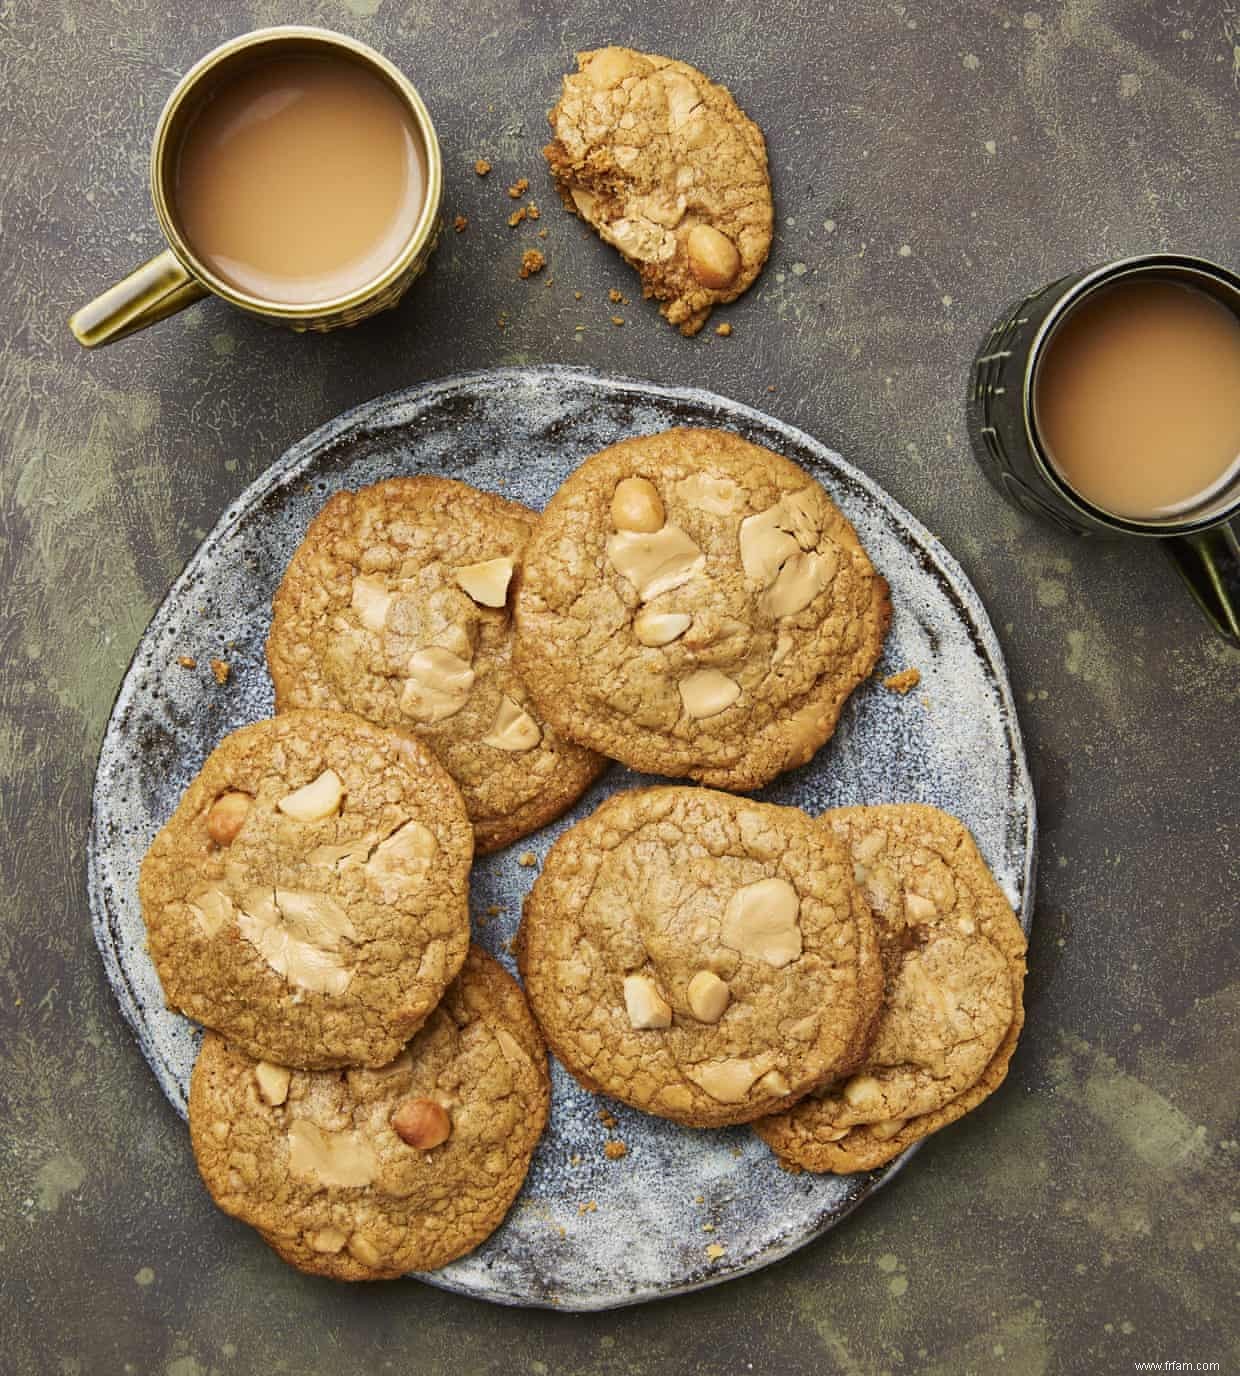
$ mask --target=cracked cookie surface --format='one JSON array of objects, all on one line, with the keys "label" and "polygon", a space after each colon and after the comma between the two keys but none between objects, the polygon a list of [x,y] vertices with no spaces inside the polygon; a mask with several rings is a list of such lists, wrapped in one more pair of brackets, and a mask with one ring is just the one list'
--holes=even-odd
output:
[{"label": "cracked cookie surface", "polygon": [[740,110],[729,91],[686,63],[621,47],[610,47],[577,54],[579,71],[565,76],[560,100],[548,115],[555,139],[543,150],[565,205],[588,223],[639,272],[645,296],[659,299],[661,313],[686,336],[697,333],[716,304],[733,301],[753,283],[766,260],[772,240],[773,210],[765,144],[760,128]]},{"label": "cracked cookie surface", "polygon": [[817,481],[793,462],[728,432],[702,429],[677,429],[620,442],[589,458],[566,480],[548,504],[526,551],[516,602],[516,664],[541,714],[571,738],[642,771],[693,779],[738,792],[758,788],[782,771],[805,763],[831,735],[846,698],[874,667],[890,620],[890,595],[849,524]]},{"label": "cracked cookie surface", "polygon": [[519,987],[493,959],[475,947],[425,1026],[395,1060],[382,1068],[292,1072],[253,1059],[211,1033],[206,1036],[193,1072],[189,1103],[190,1138],[201,1175],[219,1208],[253,1226],[282,1258],[303,1271],[343,1280],[370,1280],[437,1268],[475,1248],[500,1224],[521,1187],[549,1111],[550,1088],[545,1048]]},{"label": "cracked cookie surface", "polygon": [[887,975],[883,1010],[865,1061],[851,1078],[812,1095],[789,1111],[755,1124],[756,1131],[780,1157],[810,1170],[844,1172],[874,1168],[976,1106],[1002,1082],[1023,1022],[1022,998],[1026,942],[1015,915],[962,823],[937,809],[912,803],[836,809],[823,814],[818,825],[848,846],[880,932]]},{"label": "cracked cookie surface", "polygon": [[425,1020],[464,961],[469,937],[468,886],[473,836],[460,796],[450,777],[419,741],[342,713],[305,711],[261,721],[230,734],[212,752],[143,860],[139,888],[150,952],[170,1006],[217,1030],[253,1056],[298,1066],[381,1065],[391,1060]]},{"label": "cracked cookie surface", "polygon": [[526,902],[518,940],[518,958],[533,1010],[553,1051],[581,1083],[658,1116],[701,1127],[744,1122],[783,1106],[856,1065],[864,1053],[880,1003],[882,968],[873,921],[853,877],[848,853],[798,810],[762,804],[705,789],[666,787],[620,793],[557,839]]},{"label": "cracked cookie surface", "polygon": [[474,823],[479,854],[499,849],[560,815],[604,768],[606,762],[561,735],[536,714],[511,661],[510,584],[536,518],[529,508],[454,480],[425,476],[390,479],[355,492],[337,492],[313,521],[275,596],[267,656],[278,708],[324,708],[351,711],[382,726],[414,732],[427,743],[457,782]]}]

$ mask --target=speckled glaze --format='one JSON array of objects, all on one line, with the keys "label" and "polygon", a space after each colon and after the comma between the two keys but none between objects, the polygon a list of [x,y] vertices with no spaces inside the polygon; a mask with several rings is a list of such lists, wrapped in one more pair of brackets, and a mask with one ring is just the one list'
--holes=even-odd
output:
[{"label": "speckled glaze", "polygon": [[[263,655],[272,593],[309,522],[329,494],[397,474],[428,472],[453,476],[541,507],[567,473],[587,455],[625,436],[686,424],[724,427],[791,457],[817,476],[854,525],[892,590],[894,621],[877,675],[852,696],[835,736],[808,765],[775,781],[758,796],[818,813],[829,806],[913,800],[939,805],[966,821],[1027,930],[1032,910],[1035,839],[1034,798],[1002,656],[978,595],[942,545],[872,481],[801,431],[718,395],[545,366],[468,374],[398,392],[347,412],[292,447],[227,510],[174,584],[142,639],[118,696],[98,762],[89,853],[89,889],[96,936],[113,989],[163,1090],[182,1115],[198,1035],[190,1024],[166,1009],[147,955],[136,889],[140,858],[210,749],[227,732],[273,709]],[[825,1232],[893,1176],[912,1151],[883,1170],[850,1177],[788,1175],[749,1130],[690,1131],[587,1094],[554,1065],[552,1118],[523,1192],[506,1222],[481,1248],[424,1280],[501,1303],[587,1310],[611,1307],[703,1287],[764,1266]],[[476,939],[513,969],[507,948],[535,870],[517,861],[528,849],[541,859],[558,833],[613,792],[644,781],[616,765],[561,822],[475,864],[471,901]],[[204,662],[222,654],[232,667],[228,685],[174,671],[178,655]],[[921,669],[921,685],[905,698],[875,680],[910,665]],[[614,1162],[602,1153],[609,1134],[625,1142],[628,1155]],[[610,1134],[598,1120],[600,1106],[616,1115]]]}]

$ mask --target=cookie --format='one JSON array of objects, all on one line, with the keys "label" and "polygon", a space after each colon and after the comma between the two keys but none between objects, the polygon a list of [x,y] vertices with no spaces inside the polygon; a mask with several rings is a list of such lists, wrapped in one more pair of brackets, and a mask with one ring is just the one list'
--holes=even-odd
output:
[{"label": "cookie", "polygon": [[473,837],[460,795],[449,776],[419,741],[345,714],[306,710],[255,723],[228,736],[214,749],[142,862],[139,889],[151,955],[170,1006],[215,1029],[254,1057],[307,1068],[384,1064],[394,1057],[430,1014],[465,959],[469,936],[468,889]]},{"label": "cookie", "polygon": [[548,1115],[550,1090],[545,1048],[517,983],[486,953],[472,947],[459,976],[408,1048],[384,1068],[295,1072],[255,1060],[210,1033],[204,1039],[191,1081],[189,1108],[191,1142],[202,1178],[219,1208],[253,1226],[283,1259],[303,1271],[342,1280],[381,1279],[440,1267],[478,1246],[500,1224],[521,1187]]},{"label": "cookie", "polygon": [[704,789],[664,786],[618,794],[557,839],[526,902],[518,942],[518,958],[532,1007],[552,1050],[583,1085],[658,1116],[700,1128],[745,1122],[790,1103],[817,1085],[845,1073],[861,1061],[881,1002],[882,968],[873,921],[853,877],[847,851],[800,812]]},{"label": "cookie", "polygon": [[525,506],[448,479],[424,476],[394,479],[332,497],[313,521],[276,594],[267,657],[279,711],[299,707],[352,711],[379,725],[414,732],[429,746],[457,782],[474,825],[478,853],[494,851],[552,820],[575,800],[606,764],[540,719],[511,663],[510,583],[536,518]]},{"label": "cookie", "polygon": [[772,240],[773,208],[765,144],[760,128],[739,109],[729,91],[686,63],[621,47],[610,47],[577,54],[579,71],[564,78],[561,97],[548,116],[555,139],[543,150],[565,205],[588,223],[639,272],[644,295],[661,301],[660,312],[686,336],[702,328],[714,305],[734,300],[752,285],[766,261]]},{"label": "cookie", "polygon": [[586,460],[553,496],[527,548],[516,604],[516,663],[540,714],[574,740],[639,769],[739,791],[757,789],[781,771],[805,763],[832,733],[843,704],[877,661],[890,616],[889,593],[849,525],[817,481],[794,463],[725,431],[675,429],[618,443]]},{"label": "cookie", "polygon": [[881,935],[887,972],[884,1006],[865,1062],[852,1077],[806,1099],[787,1112],[755,1124],[756,1131],[781,1158],[809,1170],[846,1173],[880,1166],[916,1141],[962,1116],[989,1095],[1003,1080],[1023,1022],[1022,998],[1026,943],[1019,922],[962,822],[930,806],[900,804],[836,809],[819,819],[824,832],[848,844]]}]

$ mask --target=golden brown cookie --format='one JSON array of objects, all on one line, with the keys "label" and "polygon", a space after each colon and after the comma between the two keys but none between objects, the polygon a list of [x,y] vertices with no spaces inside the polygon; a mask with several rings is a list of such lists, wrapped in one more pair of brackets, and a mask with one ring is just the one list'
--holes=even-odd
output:
[{"label": "golden brown cookie", "polygon": [[788,1111],[755,1124],[755,1130],[781,1158],[809,1170],[845,1173],[880,1166],[921,1138],[965,1114],[1002,1083],[1023,1022],[1022,998],[1026,942],[1018,921],[963,824],[935,808],[912,804],[834,809],[819,819],[824,831],[848,844],[881,934],[887,973],[884,1007],[864,1063],[849,1080],[827,1086]]},{"label": "golden brown cookie", "polygon": [[675,429],[621,442],[587,459],[553,496],[527,548],[516,604],[516,664],[540,713],[572,739],[639,769],[741,791],[758,788],[783,770],[805,763],[832,733],[846,697],[871,672],[891,617],[888,591],[849,525],[818,482],[793,462],[726,431]]},{"label": "golden brown cookie", "polygon": [[381,1279],[440,1267],[476,1247],[499,1225],[519,1191],[548,1116],[550,1090],[545,1049],[519,987],[490,956],[475,947],[424,1028],[392,1063],[379,1069],[292,1071],[253,1059],[208,1033],[194,1068],[189,1103],[191,1140],[201,1176],[219,1208],[253,1226],[282,1258],[301,1270],[342,1280]]},{"label": "golden brown cookie", "polygon": [[468,888],[473,836],[460,796],[449,776],[419,741],[342,713],[306,711],[256,723],[230,734],[213,751],[143,860],[139,886],[150,952],[170,1006],[217,1030],[254,1057],[307,1067],[386,1064],[423,1023],[464,961],[469,939]]},{"label": "golden brown cookie", "polygon": [[544,151],[565,205],[587,222],[639,272],[645,296],[661,300],[660,312],[686,336],[697,333],[716,304],[734,300],[752,284],[766,260],[772,239],[773,210],[765,144],[760,129],[739,109],[730,93],[689,64],[617,46],[577,54],[579,71],[564,78],[561,98],[548,116],[555,138]]},{"label": "golden brown cookie", "polygon": [[557,839],[526,902],[517,953],[531,1004],[552,1050],[581,1083],[658,1116],[703,1128],[749,1121],[846,1072],[861,1060],[880,1005],[882,972],[875,930],[845,850],[798,810],[762,804],[705,789],[666,787],[620,793]]},{"label": "golden brown cookie", "polygon": [[495,850],[547,823],[568,807],[605,767],[605,761],[567,740],[535,713],[511,662],[510,583],[536,517],[524,506],[453,480],[424,476],[391,479],[356,492],[337,492],[313,521],[276,594],[267,654],[278,710],[311,707],[352,711],[382,726],[415,732],[427,743],[457,782],[474,823],[479,854]]}]

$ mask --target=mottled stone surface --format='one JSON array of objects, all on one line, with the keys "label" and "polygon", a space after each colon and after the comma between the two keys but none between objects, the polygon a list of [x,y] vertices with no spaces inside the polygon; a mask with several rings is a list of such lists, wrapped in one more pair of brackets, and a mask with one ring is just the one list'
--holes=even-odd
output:
[{"label": "mottled stone surface", "polygon": [[[0,631],[0,1255],[6,1371],[196,1375],[260,1372],[580,1373],[1122,1371],[1144,1358],[1240,1364],[1235,1321],[1237,1252],[1234,919],[1240,872],[1234,781],[1240,656],[1212,638],[1152,546],[1082,544],[1010,513],[964,451],[962,397],[972,345],[1004,301],[1077,265],[1132,251],[1171,246],[1236,262],[1240,219],[1240,14],[1229,0],[1000,5],[977,3],[693,6],[312,0],[151,6],[127,0],[0,6],[0,574],[5,592]],[[521,361],[563,361],[712,387],[804,426],[872,474],[944,538],[976,582],[1006,647],[1041,794],[1043,855],[1031,964],[1029,1025],[1008,1085],[972,1118],[929,1144],[901,1179],[830,1237],[758,1276],[686,1299],[585,1319],[495,1310],[411,1283],[348,1291],[299,1277],[213,1208],[196,1180],[186,1138],[113,1008],[84,914],[83,848],[93,757],[124,662],[164,588],[225,504],[292,440],[353,402],[427,376]],[[62,322],[72,308],[156,246],[145,194],[145,143],[174,77],[214,42],[255,23],[314,19],[377,42],[418,81],[442,130],[449,213],[468,215],[400,311],[347,333],[296,340],[212,303],[94,357],[77,350]],[[638,300],[617,309],[607,289],[632,296],[629,270],[557,207],[538,155],[545,111],[575,48],[614,39],[687,58],[728,84],[769,135],[778,214],[775,252],[756,290],[724,313],[735,333],[684,341]],[[525,175],[544,217],[510,231],[505,186]],[[521,251],[538,244],[549,260],[540,277],[518,281]]]}]

